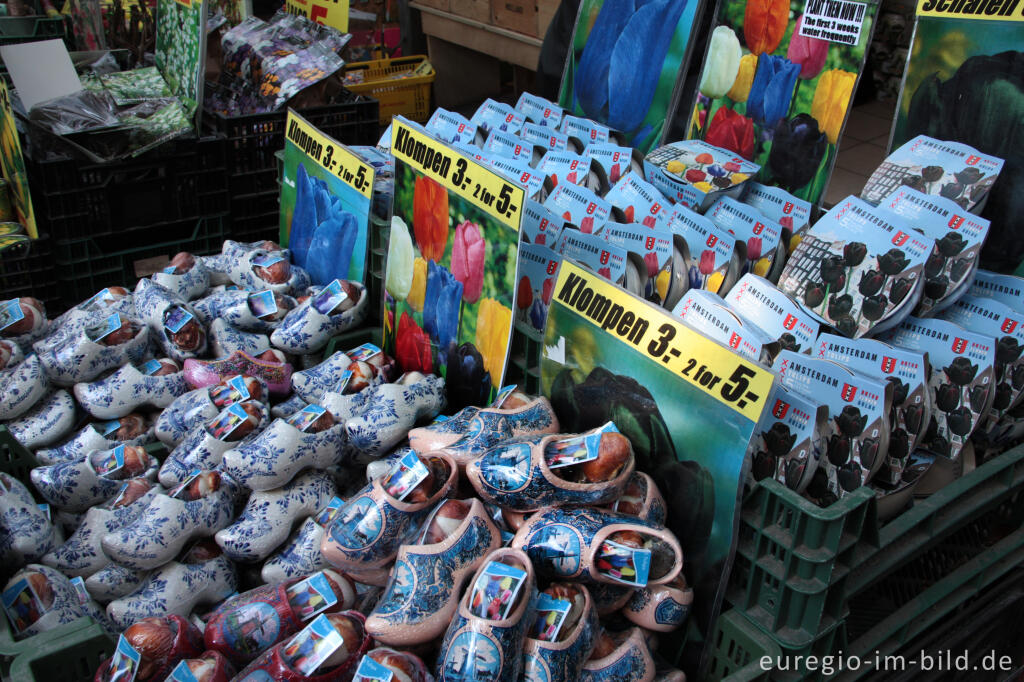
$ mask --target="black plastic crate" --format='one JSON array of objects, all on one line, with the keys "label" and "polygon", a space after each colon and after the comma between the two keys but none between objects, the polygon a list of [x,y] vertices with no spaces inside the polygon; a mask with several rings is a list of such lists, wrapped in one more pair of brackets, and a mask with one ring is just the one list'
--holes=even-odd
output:
[{"label": "black plastic crate", "polygon": [[231,187],[238,187],[238,191],[232,191],[230,202],[230,218],[229,237],[237,241],[248,242],[267,239],[276,242],[279,238],[279,197],[277,187],[270,191],[252,192],[232,178]]},{"label": "black plastic crate", "polygon": [[[155,229],[170,221],[198,220],[205,217],[223,215],[230,209],[224,137],[211,135],[200,139],[192,138],[170,141],[137,158],[99,164],[65,156],[26,160],[39,229],[49,233],[55,244],[71,240],[120,236],[129,231],[145,228]],[[155,233],[152,238],[160,240],[161,236]]]},{"label": "black plastic crate", "polygon": [[40,238],[7,248],[0,255],[0,297],[5,299],[26,296],[32,296],[43,302],[50,317],[59,312],[63,311],[55,278],[53,253],[49,235],[41,235]]},{"label": "black plastic crate", "polygon": [[154,259],[170,258],[179,251],[188,251],[197,255],[206,255],[220,252],[224,239],[228,237],[226,214],[219,216],[168,222],[116,235],[64,241],[53,245],[59,293],[65,306],[74,306],[107,286],[125,286],[132,289],[138,277],[148,275],[165,265],[166,261]]}]

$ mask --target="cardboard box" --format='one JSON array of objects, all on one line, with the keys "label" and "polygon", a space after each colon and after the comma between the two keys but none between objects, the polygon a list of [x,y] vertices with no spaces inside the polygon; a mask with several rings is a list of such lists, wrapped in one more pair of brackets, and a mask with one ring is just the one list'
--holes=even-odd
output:
[{"label": "cardboard box", "polygon": [[422,5],[444,11],[450,11],[450,0],[416,0]]},{"label": "cardboard box", "polygon": [[537,11],[536,0],[491,0],[491,20],[494,25],[513,31],[533,36],[537,36]]},{"label": "cardboard box", "polygon": [[489,24],[491,20],[491,4],[490,0],[451,0],[450,13],[463,17],[477,21],[485,24]]},{"label": "cardboard box", "polygon": [[560,0],[537,0],[537,23],[538,29],[537,36],[542,39],[545,37],[547,30],[557,11],[560,4]]}]

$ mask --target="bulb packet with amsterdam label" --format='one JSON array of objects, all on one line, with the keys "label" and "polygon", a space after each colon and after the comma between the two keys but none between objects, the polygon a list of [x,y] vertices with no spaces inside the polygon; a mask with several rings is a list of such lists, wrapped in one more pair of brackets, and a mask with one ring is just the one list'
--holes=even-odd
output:
[{"label": "bulb packet with amsterdam label", "polygon": [[515,134],[499,131],[493,131],[482,146],[484,152],[491,155],[491,158],[498,157],[524,161],[529,165],[534,157],[534,144],[527,142]]},{"label": "bulb packet with amsterdam label", "polygon": [[924,265],[924,286],[922,298],[914,312],[914,316],[923,317],[933,315],[950,305],[968,289],[977,269],[979,254],[989,229],[990,221],[969,213],[956,203],[945,198],[927,195],[910,187],[900,187],[887,196],[878,206],[882,211],[901,215],[916,230],[933,239],[935,244]]},{"label": "bulb packet with amsterdam label", "polygon": [[523,127],[518,136],[525,142],[534,146],[534,161],[538,161],[543,154],[538,152],[537,148],[544,150],[569,151],[577,152],[582,151],[581,146],[573,144],[568,136],[554,129],[527,122]]},{"label": "bulb packet with amsterdam label", "polygon": [[555,251],[542,245],[519,243],[519,281],[517,286],[516,309],[515,315],[517,320],[524,322],[538,331],[544,331],[558,270],[562,259]]},{"label": "bulb packet with amsterdam label", "polygon": [[557,129],[561,122],[564,113],[561,107],[546,99],[528,92],[523,92],[514,107],[515,111],[519,112],[529,121],[540,126]]},{"label": "bulb packet with amsterdam label", "polygon": [[860,195],[866,201],[877,204],[899,186],[909,186],[924,193],[952,200],[968,211],[980,213],[1004,163],[1003,159],[984,154],[966,144],[939,140],[919,134],[891,153],[872,174]]},{"label": "bulb packet with amsterdam label", "polygon": [[524,202],[523,217],[520,228],[523,241],[527,243],[551,247],[556,244],[565,220],[553,213],[538,202],[531,199]]},{"label": "bulb packet with amsterdam label", "polygon": [[957,459],[976,428],[992,407],[995,395],[994,389],[996,344],[992,336],[969,331],[948,320],[909,317],[900,325],[879,338],[894,345],[928,353],[931,370],[929,384],[932,406],[931,419],[921,442],[921,448],[950,459]]},{"label": "bulb packet with amsterdam label", "polygon": [[797,352],[810,353],[813,343],[819,332],[818,322],[802,309],[798,304],[768,281],[752,273],[746,273],[729,292],[724,302],[745,321],[750,323],[778,341],[780,348]]},{"label": "bulb packet with amsterdam label", "polygon": [[553,187],[557,187],[561,182],[585,187],[600,196],[605,195],[609,189],[609,184],[603,168],[585,153],[579,154],[569,151],[549,151],[542,157],[537,165],[537,170],[550,179]]},{"label": "bulb packet with amsterdam label", "polygon": [[703,214],[721,196],[726,195],[738,198],[742,195],[747,181],[759,172],[760,166],[741,157],[728,150],[713,146],[701,140],[687,140],[668,144],[652,151],[644,160],[644,177],[671,200]]},{"label": "bulb packet with amsterdam label", "polygon": [[770,477],[798,493],[802,493],[808,486],[818,468],[833,429],[830,425],[828,407],[811,396],[806,396],[786,388],[779,382],[774,382],[766,403],[770,409],[764,411],[752,438],[752,462],[750,476],[756,482]]},{"label": "bulb packet with amsterdam label", "polygon": [[845,336],[857,338],[878,333],[899,323],[914,307],[923,290],[922,271],[926,259],[933,247],[933,241],[908,227],[900,217],[882,213],[862,200],[851,196],[840,202],[808,230],[785,266],[778,283],[778,288],[793,297],[808,313]]},{"label": "bulb packet with amsterdam label", "polygon": [[820,503],[844,497],[871,480],[884,463],[888,451],[893,388],[889,382],[856,373],[832,361],[782,350],[772,365],[779,382],[788,389],[828,406],[831,432],[827,441],[825,456],[821,459],[829,495],[823,495],[818,491],[811,491]]},{"label": "bulb packet with amsterdam label", "polygon": [[586,147],[595,144],[601,144],[609,142],[612,136],[611,129],[590,119],[571,115],[566,113],[557,129],[571,138],[576,138]]},{"label": "bulb packet with amsterdam label", "polygon": [[586,151],[591,158],[602,166],[611,184],[616,183],[622,176],[631,171],[644,177],[643,154],[634,148],[619,145],[613,142],[606,143],[589,144]]},{"label": "bulb packet with amsterdam label", "polygon": [[842,336],[824,333],[819,337],[812,355],[834,361],[855,372],[890,382],[893,387],[893,408],[890,416],[891,428],[889,446],[886,461],[874,480],[890,485],[899,485],[910,455],[920,444],[930,421],[931,409],[931,393],[929,385],[931,370],[927,353],[894,346],[872,339],[848,339]]},{"label": "bulb packet with amsterdam label", "polygon": [[518,160],[492,156],[488,162],[491,168],[496,172],[510,180],[526,188],[525,196],[529,198],[536,198],[541,201],[552,190],[546,182],[543,174],[538,172],[530,166],[526,160]]},{"label": "bulb packet with amsterdam label", "polygon": [[478,131],[489,134],[493,131],[499,131],[514,134],[518,134],[525,122],[525,117],[517,111],[510,105],[487,98],[478,108],[469,121],[476,126]]},{"label": "bulb packet with amsterdam label", "polygon": [[1019,313],[1024,313],[1024,278],[1011,275],[1001,274],[979,269],[974,278],[968,291],[969,294],[978,297],[995,299],[1013,308]]},{"label": "bulb packet with amsterdam label", "polygon": [[665,306],[672,309],[687,290],[702,289],[724,296],[736,282],[741,265],[736,249],[736,238],[706,218],[685,207],[675,205],[669,215],[669,227],[673,234],[673,276]]},{"label": "bulb packet with amsterdam label", "polygon": [[646,227],[668,229],[669,204],[658,190],[639,175],[631,171],[625,175],[604,195],[604,199],[616,208],[622,211],[625,223],[640,223]]},{"label": "bulb packet with amsterdam label", "polygon": [[764,332],[751,325],[744,325],[743,321],[725,305],[721,298],[709,292],[697,289],[692,289],[685,294],[672,311],[673,316],[680,318],[688,326],[708,337],[723,344],[754,361],[770,366],[779,350],[779,344]]},{"label": "bulb packet with amsterdam label", "polygon": [[798,198],[778,187],[774,187],[755,182],[750,182],[742,202],[753,207],[763,215],[781,226],[783,242],[790,247],[790,252],[797,245],[791,242],[793,236],[801,234],[810,224],[812,205],[808,202]]},{"label": "bulb packet with amsterdam label", "polygon": [[564,258],[570,258],[590,270],[616,284],[622,284],[625,278],[627,255],[626,251],[620,247],[609,243],[599,236],[585,233],[567,228],[562,231],[555,251]]},{"label": "bulb packet with amsterdam label", "polygon": [[784,258],[784,247],[782,243],[782,227],[760,214],[757,210],[730,197],[726,196],[718,199],[704,215],[721,228],[736,236],[737,242],[746,258],[744,271],[750,271],[773,282],[778,280]]},{"label": "bulb packet with amsterdam label", "polygon": [[604,226],[599,235],[609,243],[619,246],[627,251],[627,263],[625,288],[632,293],[656,304],[660,305],[667,295],[672,273],[672,234],[665,229],[653,229],[637,223],[627,225],[609,222]]},{"label": "bulb packet with amsterdam label", "polygon": [[476,126],[460,114],[441,108],[436,108],[424,128],[439,139],[448,143],[460,143],[471,144],[475,142],[477,133]]},{"label": "bulb packet with amsterdam label", "polygon": [[612,205],[587,188],[561,183],[547,198],[543,204],[547,209],[576,226],[584,233],[596,233],[609,220],[612,212]]}]

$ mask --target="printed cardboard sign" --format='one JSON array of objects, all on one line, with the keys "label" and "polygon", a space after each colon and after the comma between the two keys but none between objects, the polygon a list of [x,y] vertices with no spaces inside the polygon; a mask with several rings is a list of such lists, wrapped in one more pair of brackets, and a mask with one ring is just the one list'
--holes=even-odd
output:
[{"label": "printed cardboard sign", "polygon": [[177,98],[188,117],[192,118],[196,131],[200,133],[200,119],[202,108],[206,61],[206,28],[207,8],[205,0],[190,0],[183,2],[176,0],[157,0],[157,31],[155,47],[155,64],[168,87]]},{"label": "printed cardboard sign", "polygon": [[349,13],[350,5],[349,0],[306,0],[286,0],[285,7],[289,13],[304,16],[317,23],[332,27],[343,33],[347,33],[349,29]]},{"label": "printed cardboard sign", "polygon": [[814,398],[790,390],[776,381],[768,398],[768,406],[756,428],[753,441],[751,476],[755,481],[773,478],[798,493],[803,493],[817,474],[821,480],[820,488],[827,489],[827,477],[824,467],[819,469],[819,464],[826,451],[828,438],[831,434],[828,406]]},{"label": "printed cardboard sign", "polygon": [[[470,367],[489,399],[503,384],[511,333],[517,283],[517,251],[526,190],[519,184],[469,158],[400,117],[394,120],[395,192],[385,283],[386,295],[382,349],[397,360],[400,370],[443,374],[451,384],[460,368]],[[457,353],[473,362],[451,363]]]},{"label": "printed cardboard sign", "polygon": [[748,273],[742,277],[725,298],[726,304],[744,320],[751,323],[777,342],[781,349],[797,352],[810,353],[813,343],[819,332],[818,323],[793,300],[766,280],[752,273]]}]

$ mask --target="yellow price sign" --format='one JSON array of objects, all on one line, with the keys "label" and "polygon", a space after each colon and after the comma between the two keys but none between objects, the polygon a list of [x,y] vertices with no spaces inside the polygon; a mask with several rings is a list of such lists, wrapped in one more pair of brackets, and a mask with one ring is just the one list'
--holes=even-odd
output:
[{"label": "yellow price sign", "polygon": [[917,11],[918,16],[924,16],[966,19],[1012,21],[1024,21],[1024,8],[1019,0],[919,0]]},{"label": "yellow price sign", "polygon": [[409,125],[400,118],[394,118],[391,151],[394,156],[468,201],[500,222],[509,225],[518,231],[525,199],[525,190],[487,167]]},{"label": "yellow price sign", "polygon": [[304,16],[315,22],[332,27],[344,33],[348,33],[349,13],[349,0],[286,0],[285,9],[290,13]]},{"label": "yellow price sign", "polygon": [[710,396],[754,422],[758,421],[769,395],[774,377],[770,371],[693,330],[663,310],[639,300],[597,275],[569,261],[562,261],[555,287],[555,300],[604,331],[608,332]]},{"label": "yellow price sign", "polygon": [[374,179],[374,169],[342,145],[322,133],[294,111],[289,109],[286,123],[287,139],[328,172],[332,174],[367,198],[372,198]]}]

